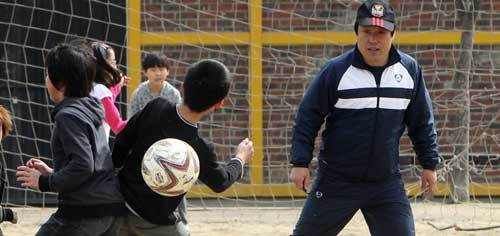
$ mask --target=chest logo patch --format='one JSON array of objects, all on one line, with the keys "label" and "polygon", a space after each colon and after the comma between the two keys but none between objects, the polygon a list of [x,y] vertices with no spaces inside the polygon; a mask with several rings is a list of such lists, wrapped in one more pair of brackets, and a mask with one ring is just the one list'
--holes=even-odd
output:
[{"label": "chest logo patch", "polygon": [[396,74],[394,75],[395,79],[398,83],[402,81],[403,77],[403,75],[401,74]]}]

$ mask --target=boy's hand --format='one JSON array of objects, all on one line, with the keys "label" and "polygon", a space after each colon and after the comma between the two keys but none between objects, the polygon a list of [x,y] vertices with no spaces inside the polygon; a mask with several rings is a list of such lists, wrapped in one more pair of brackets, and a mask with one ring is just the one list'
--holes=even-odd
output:
[{"label": "boy's hand", "polygon": [[238,145],[236,152],[236,157],[240,159],[244,163],[248,163],[252,157],[254,152],[253,142],[246,138]]},{"label": "boy's hand", "polygon": [[32,158],[26,164],[27,167],[36,169],[37,170],[43,175],[46,176],[52,173],[53,173],[53,169],[48,166],[47,164],[42,161],[38,159]]},{"label": "boy's hand", "polygon": [[16,180],[21,183],[21,187],[25,187],[38,191],[40,191],[39,184],[39,176],[40,178],[41,174],[39,171],[34,168],[30,168],[26,166],[20,166],[17,168],[16,175]]}]

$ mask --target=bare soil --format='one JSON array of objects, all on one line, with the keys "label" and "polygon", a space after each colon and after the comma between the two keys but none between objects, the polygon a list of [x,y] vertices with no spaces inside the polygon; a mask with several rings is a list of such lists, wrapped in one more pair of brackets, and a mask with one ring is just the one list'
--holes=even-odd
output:
[{"label": "bare soil", "polygon": [[[290,235],[300,213],[301,208],[279,207],[226,207],[224,208],[211,208],[207,209],[193,208],[188,208],[191,232],[193,236],[204,236],[235,235],[248,236],[253,235],[257,236],[268,235],[273,236]],[[489,202],[485,203],[449,204],[430,202],[412,203],[417,235],[430,236],[461,235],[465,236],[476,235],[500,235],[500,228],[488,230],[458,231],[454,228],[440,231],[433,227],[429,223],[433,224],[439,228],[456,225],[461,228],[476,229],[491,226],[500,226],[500,203]],[[5,235],[14,236],[24,236],[33,235],[55,210],[54,208],[42,208],[24,207],[15,209],[19,215],[20,220],[18,224],[2,223],[1,227]],[[369,235],[369,231],[361,213],[359,211],[340,235],[346,236]]]}]

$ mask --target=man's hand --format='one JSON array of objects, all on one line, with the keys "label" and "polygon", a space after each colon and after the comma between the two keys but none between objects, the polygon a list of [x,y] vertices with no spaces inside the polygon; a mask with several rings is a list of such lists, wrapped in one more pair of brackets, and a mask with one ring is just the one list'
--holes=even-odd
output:
[{"label": "man's hand", "polygon": [[428,197],[435,191],[437,178],[436,171],[434,170],[424,169],[421,174],[421,187],[424,197]]},{"label": "man's hand", "polygon": [[246,138],[238,145],[236,152],[236,157],[240,159],[243,163],[244,164],[249,162],[253,155],[254,151],[253,142]]},{"label": "man's hand", "polygon": [[52,173],[53,173],[53,169],[49,167],[46,163],[38,159],[32,158],[26,164],[27,167],[36,169],[37,170],[43,175],[46,176]]},{"label": "man's hand", "polygon": [[309,173],[309,169],[304,167],[293,167],[291,170],[290,176],[289,177],[290,179],[298,189],[302,190],[308,194],[311,189],[311,178]]},{"label": "man's hand", "polygon": [[18,168],[17,166],[16,176],[16,180],[21,183],[21,187],[25,187],[38,191],[40,191],[39,184],[39,178],[42,174],[37,170],[35,168],[31,168],[26,166],[19,166]]}]

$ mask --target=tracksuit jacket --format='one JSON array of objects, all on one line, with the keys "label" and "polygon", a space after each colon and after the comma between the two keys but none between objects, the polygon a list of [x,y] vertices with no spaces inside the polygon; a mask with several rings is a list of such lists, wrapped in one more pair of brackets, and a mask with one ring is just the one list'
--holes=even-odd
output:
[{"label": "tracksuit jacket", "polygon": [[433,169],[440,161],[430,97],[423,80],[421,69],[413,58],[391,47],[388,63],[385,67],[373,67],[366,65],[357,47],[329,61],[322,69],[319,75],[311,83],[300,105],[293,132],[291,155],[291,162],[294,166],[307,167],[312,158],[315,138],[322,124],[325,123],[318,159],[320,174],[337,180],[352,182],[372,182],[384,180],[399,173],[399,143],[406,126],[418,159],[424,169]]}]

